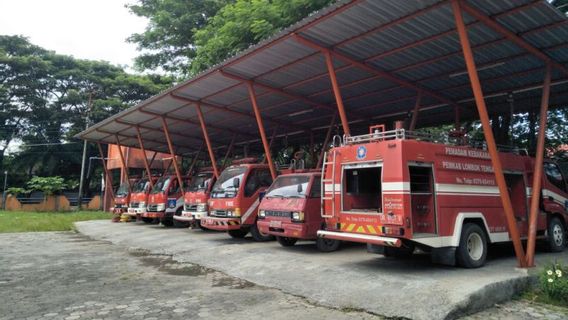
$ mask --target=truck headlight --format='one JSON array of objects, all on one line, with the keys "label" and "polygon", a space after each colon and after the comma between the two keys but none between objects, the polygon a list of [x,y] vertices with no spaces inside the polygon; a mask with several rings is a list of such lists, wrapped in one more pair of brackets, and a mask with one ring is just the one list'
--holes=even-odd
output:
[{"label": "truck headlight", "polygon": [[163,203],[161,203],[157,205],[156,208],[157,211],[164,211],[166,209],[166,205]]},{"label": "truck headlight", "polygon": [[240,217],[241,215],[241,213],[240,208],[235,208],[231,210],[227,210],[227,216],[230,217]]},{"label": "truck headlight", "polygon": [[292,220],[295,221],[300,221],[298,222],[304,221],[304,212],[302,211],[298,211],[300,212],[292,212]]},{"label": "truck headlight", "polygon": [[146,206],[146,202],[140,202],[139,204],[139,208],[145,208]]},{"label": "truck headlight", "polygon": [[196,211],[207,211],[207,204],[197,204],[196,209]]},{"label": "truck headlight", "polygon": [[262,219],[264,219],[266,215],[265,210],[259,210],[258,217]]}]

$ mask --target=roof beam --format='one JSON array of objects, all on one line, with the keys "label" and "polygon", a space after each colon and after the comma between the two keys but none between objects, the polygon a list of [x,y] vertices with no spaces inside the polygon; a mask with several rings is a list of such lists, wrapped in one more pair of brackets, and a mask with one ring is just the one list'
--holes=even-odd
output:
[{"label": "roof beam", "polygon": [[406,87],[416,90],[417,92],[422,91],[426,95],[430,96],[446,104],[456,107],[457,103],[437,93],[417,85],[409,81],[397,77],[385,71],[376,68],[344,54],[340,53],[335,50],[320,45],[298,34],[295,34],[295,38],[301,43],[320,51],[324,52],[328,52],[333,56],[334,56],[368,72],[376,74],[400,85]]},{"label": "roof beam", "polygon": [[506,38],[520,47],[531,53],[546,63],[568,75],[568,68],[558,63],[545,53],[502,25],[481,11],[468,4],[464,1],[460,1],[460,5],[463,11],[480,21],[490,28],[506,37]]},{"label": "roof beam", "polygon": [[[111,136],[113,136],[117,135],[124,138],[129,139],[137,140],[137,137],[124,134],[125,133],[117,133],[98,128],[94,130],[102,133],[107,134],[108,134],[108,136],[102,139],[97,140],[101,141]],[[163,145],[164,145],[164,141],[160,141],[151,139],[143,139],[146,141],[156,143]],[[195,149],[189,146],[180,146],[180,147],[188,149],[195,151]],[[155,150],[155,148],[152,148],[147,150],[161,152],[163,153],[165,151],[159,150]],[[137,146],[135,145],[127,145],[130,147],[137,148]],[[107,142],[107,144],[113,144],[115,143]]]},{"label": "roof beam", "polygon": [[[170,92],[171,97],[178,100],[196,103],[201,103],[201,105],[233,114],[239,116],[255,119],[255,116],[248,113],[230,109],[226,106],[222,106],[213,104],[198,100],[187,97]],[[270,122],[290,128],[297,129],[307,130],[307,128],[300,127],[286,122],[282,122],[269,117],[265,117],[266,120]]]}]

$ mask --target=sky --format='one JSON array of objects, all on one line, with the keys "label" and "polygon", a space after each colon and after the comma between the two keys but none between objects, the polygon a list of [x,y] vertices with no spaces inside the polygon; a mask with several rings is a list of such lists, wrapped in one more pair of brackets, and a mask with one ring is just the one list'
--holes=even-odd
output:
[{"label": "sky", "polygon": [[132,14],[123,6],[128,3],[134,3],[136,0],[0,0],[0,34],[9,35],[22,35],[28,37],[32,43],[61,54],[71,55],[76,58],[107,61],[113,64],[133,66],[133,59],[137,54],[136,45],[127,43],[125,38],[134,33],[140,33],[144,31],[147,21]]}]

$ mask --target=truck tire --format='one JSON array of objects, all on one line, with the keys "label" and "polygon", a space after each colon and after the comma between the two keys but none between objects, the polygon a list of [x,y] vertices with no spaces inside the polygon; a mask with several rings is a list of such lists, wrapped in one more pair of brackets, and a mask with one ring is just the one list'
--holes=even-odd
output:
[{"label": "truck tire", "polygon": [[548,240],[547,238],[548,246],[548,250],[551,252],[562,252],[566,246],[566,231],[559,218],[553,217],[550,221],[548,225]]},{"label": "truck tire", "polygon": [[142,217],[141,220],[146,224],[155,224],[155,220],[154,218],[150,218]]},{"label": "truck tire", "polygon": [[403,258],[407,258],[411,257],[414,252],[415,248],[413,244],[407,244],[409,245],[398,247],[400,248],[384,246],[384,254],[382,254],[386,257]]},{"label": "truck tire", "polygon": [[277,236],[276,238],[278,242],[281,246],[286,247],[294,246],[295,244],[298,240],[297,238],[283,237]]},{"label": "truck tire", "polygon": [[258,242],[264,242],[274,240],[274,236],[273,236],[269,234],[265,234],[261,233],[257,226],[256,222],[252,227],[251,226],[250,232],[254,240]]},{"label": "truck tire", "polygon": [[[176,228],[189,228],[190,224],[190,222],[184,221],[179,221],[175,219],[173,219],[173,226]],[[183,208],[179,208],[174,215],[177,216],[181,216]]]},{"label": "truck tire", "polygon": [[174,224],[174,219],[171,217],[166,217],[162,219],[161,218],[161,223],[166,227],[172,227]]},{"label": "truck tire", "polygon": [[316,245],[319,251],[324,252],[331,252],[336,251],[339,247],[341,242],[339,240],[329,239],[318,237],[316,241]]},{"label": "truck tire", "polygon": [[456,251],[456,259],[459,266],[466,268],[478,268],[484,265],[486,260],[488,247],[486,237],[484,232],[480,226],[474,223],[467,223],[463,225],[459,245]]},{"label": "truck tire", "polygon": [[245,229],[238,229],[236,230],[230,230],[228,231],[229,235],[233,238],[243,238],[248,234],[249,230]]}]

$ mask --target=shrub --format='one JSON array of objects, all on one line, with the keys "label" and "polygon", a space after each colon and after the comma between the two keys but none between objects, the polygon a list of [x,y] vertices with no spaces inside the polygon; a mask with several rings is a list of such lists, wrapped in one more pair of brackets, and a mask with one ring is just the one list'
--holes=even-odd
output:
[{"label": "shrub", "polygon": [[557,301],[561,302],[568,303],[568,267],[564,266],[557,262],[544,268],[540,275],[540,283],[543,294],[544,293],[550,298]]},{"label": "shrub", "polygon": [[31,179],[27,183],[28,188],[32,190],[42,191],[46,195],[52,195],[61,191],[66,187],[64,179],[58,176],[50,177],[39,177],[35,176]]},{"label": "shrub", "polygon": [[11,187],[6,190],[7,194],[11,194],[17,196],[17,195],[29,193],[30,192],[26,190],[23,188],[15,187]]}]

